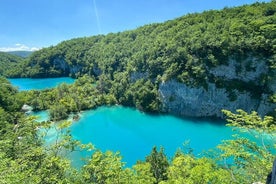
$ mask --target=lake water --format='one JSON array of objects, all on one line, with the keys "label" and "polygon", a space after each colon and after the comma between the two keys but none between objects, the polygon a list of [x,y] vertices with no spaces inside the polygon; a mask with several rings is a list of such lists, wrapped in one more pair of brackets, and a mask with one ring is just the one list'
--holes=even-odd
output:
[{"label": "lake water", "polygon": [[[168,115],[161,115],[155,116],[143,113],[135,109],[119,106],[101,107],[94,110],[84,111],[81,115],[81,119],[73,123],[70,128],[73,138],[79,140],[83,143],[91,143],[97,148],[103,151],[110,150],[115,152],[120,151],[123,161],[126,162],[126,166],[132,166],[138,160],[144,160],[147,155],[149,155],[154,146],[160,147],[161,145],[165,150],[165,152],[169,158],[173,157],[175,151],[179,148],[183,148],[183,143],[189,141],[194,153],[198,156],[205,151],[215,148],[222,140],[231,139],[234,133],[230,127],[226,127],[224,121],[220,121],[196,119],[183,119]],[[10,79],[13,85],[19,86],[19,90],[42,89],[53,87],[63,82],[72,83],[75,79],[67,78],[53,78],[51,79]],[[74,166],[79,167],[83,164],[80,157],[85,157],[92,154],[85,152],[75,152],[69,156]],[[46,144],[55,140],[56,136],[55,128],[51,128],[46,137]],[[47,120],[48,116],[47,110],[34,114],[39,116],[39,121]]]},{"label": "lake water", "polygon": [[27,78],[19,78],[9,79],[12,85],[17,86],[20,91],[29,90],[41,90],[55,87],[60,84],[63,83],[71,84],[72,83],[76,80],[75,79],[68,77],[61,77],[59,78],[41,78],[37,79]]},{"label": "lake water", "polygon": [[[183,143],[189,141],[194,153],[198,156],[204,152],[214,148],[221,143],[221,140],[230,139],[234,133],[230,127],[226,127],[224,121],[199,120],[195,119],[183,119],[168,115],[161,115],[155,116],[143,113],[135,109],[120,106],[104,107],[82,112],[80,121],[74,121],[70,128],[73,138],[79,140],[83,143],[91,143],[97,148],[103,151],[111,150],[115,152],[120,151],[123,161],[126,162],[126,166],[131,166],[136,163],[137,160],[144,160],[145,158],[151,151],[154,146],[165,148],[165,152],[170,159],[179,148],[183,148]],[[75,152],[70,157],[74,166],[78,167],[82,165],[83,163],[80,158],[89,155],[85,152]],[[47,142],[52,142],[55,138],[55,129],[52,129],[47,136]],[[45,111],[39,113],[40,121],[47,119],[47,114]]]},{"label": "lake water", "polygon": [[113,107],[101,107],[95,110],[87,111],[82,114],[82,118],[78,121],[73,123],[70,129],[74,138],[81,141],[83,143],[92,143],[98,148],[103,151],[109,150],[116,151],[120,151],[124,162],[127,162],[127,167],[135,164],[137,160],[144,160],[145,156],[149,154],[154,146],[163,146],[168,157],[172,157],[178,148],[183,148],[183,143],[190,140],[190,146],[194,151],[195,155],[216,147],[224,139],[230,139],[233,132],[230,128],[224,125],[225,122],[215,122],[204,120],[183,119],[168,115],[164,115],[154,116],[146,114],[134,109],[120,106],[115,106]]}]

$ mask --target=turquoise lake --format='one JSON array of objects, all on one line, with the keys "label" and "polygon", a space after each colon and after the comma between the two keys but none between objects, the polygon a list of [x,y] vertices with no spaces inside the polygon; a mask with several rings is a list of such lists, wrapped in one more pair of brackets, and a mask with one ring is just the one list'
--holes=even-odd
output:
[{"label": "turquoise lake", "polygon": [[60,84],[63,83],[71,84],[72,83],[76,80],[75,79],[68,77],[61,77],[59,78],[40,78],[36,79],[26,78],[19,78],[9,79],[12,85],[17,86],[20,91],[29,90],[41,90],[55,87]]},{"label": "turquoise lake", "polygon": [[[115,152],[119,151],[122,156],[122,160],[126,162],[126,166],[131,166],[139,160],[144,160],[147,155],[149,155],[154,146],[163,147],[168,157],[172,158],[176,150],[183,147],[183,143],[189,141],[194,154],[200,157],[204,151],[211,149],[215,149],[218,144],[223,140],[232,139],[232,135],[238,133],[233,131],[230,127],[225,126],[225,122],[221,121],[197,119],[181,118],[169,115],[151,115],[144,113],[132,108],[117,106],[107,107],[103,106],[96,109],[82,112],[80,120],[73,122],[70,128],[73,138],[79,140],[83,143],[91,143],[97,148],[103,151],[110,150]],[[54,78],[52,79],[11,79],[12,84],[18,85],[20,90],[41,89],[49,88],[63,82],[72,83],[74,79],[68,78]],[[84,164],[81,158],[89,157],[92,153],[82,152],[74,152],[68,156],[72,161],[72,165],[79,167]],[[46,137],[46,143],[50,143],[56,139],[56,129],[51,127]],[[42,121],[47,120],[48,116],[47,111],[35,113],[39,117],[38,121]],[[254,141],[253,136],[245,135]]]},{"label": "turquoise lake", "polygon": [[[135,109],[119,106],[106,107],[104,106],[94,110],[84,111],[81,115],[81,119],[73,122],[70,128],[73,137],[83,143],[91,143],[97,148],[103,151],[111,150],[115,152],[119,151],[123,157],[122,160],[126,162],[126,166],[131,166],[136,163],[137,160],[144,160],[154,146],[160,147],[161,145],[165,150],[165,152],[170,159],[178,148],[183,148],[183,144],[187,141],[191,142],[189,145],[193,150],[194,154],[198,156],[209,149],[213,149],[225,139],[231,139],[234,133],[230,127],[226,127],[224,121],[199,120],[193,119],[183,119],[168,115],[152,115],[146,114]],[[80,158],[88,156],[91,154],[84,152],[75,152],[69,156],[74,166],[78,167],[83,164]],[[47,142],[54,141],[56,136],[54,128],[48,132],[46,139]],[[47,119],[47,115],[46,110],[35,115],[40,116],[40,121]]]},{"label": "turquoise lake", "polygon": [[[93,143],[93,145],[103,151],[109,150],[116,151],[120,151],[124,162],[127,162],[127,167],[135,164],[137,160],[144,160],[145,156],[149,154],[154,146],[160,147],[160,146],[164,147],[167,156],[172,157],[178,148],[183,148],[183,143],[190,140],[190,146],[193,148],[195,155],[216,147],[223,139],[230,139],[233,132],[229,127],[224,126],[224,122],[215,122],[200,120],[182,119],[168,115],[164,115],[154,116],[146,114],[134,109],[120,106],[114,106],[112,107],[101,107],[95,110],[87,111],[82,114],[82,118],[78,121],[73,123],[70,129],[74,138],[81,141],[83,143]],[[73,157],[79,157],[78,155]],[[78,160],[76,158],[72,160]]]}]

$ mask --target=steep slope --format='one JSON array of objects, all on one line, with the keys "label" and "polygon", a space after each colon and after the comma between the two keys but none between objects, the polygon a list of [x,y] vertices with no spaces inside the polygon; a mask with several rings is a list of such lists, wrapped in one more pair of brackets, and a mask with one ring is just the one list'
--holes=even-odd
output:
[{"label": "steep slope", "polygon": [[[114,94],[119,103],[140,107],[145,110],[150,109],[159,110],[186,116],[223,116],[220,112],[222,108],[233,110],[243,107],[246,111],[257,110],[263,115],[274,110],[269,98],[275,91],[275,75],[276,13],[276,1],[268,3],[259,3],[233,8],[226,8],[220,11],[209,11],[198,14],[192,14],[160,24],[147,25],[131,31],[85,38],[79,38],[63,42],[56,46],[43,49],[32,54],[25,63],[25,72],[21,73],[21,77],[40,77],[71,76],[75,77],[85,74],[93,75],[100,80],[105,80],[105,90]],[[138,93],[134,95],[129,89],[139,89],[144,83],[149,92],[159,96],[149,95],[151,103],[142,103]],[[124,85],[118,85],[125,81]]]}]

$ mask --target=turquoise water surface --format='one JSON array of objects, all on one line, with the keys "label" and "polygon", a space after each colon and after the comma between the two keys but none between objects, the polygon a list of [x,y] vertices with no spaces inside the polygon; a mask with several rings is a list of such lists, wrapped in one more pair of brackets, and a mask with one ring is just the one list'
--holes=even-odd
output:
[{"label": "turquoise water surface", "polygon": [[[102,151],[110,150],[115,152],[119,151],[122,156],[122,160],[126,162],[126,166],[131,166],[139,160],[144,160],[147,155],[149,155],[154,146],[163,147],[167,156],[171,158],[178,149],[183,147],[183,143],[189,141],[194,153],[198,156],[205,151],[215,148],[223,140],[232,138],[232,134],[234,133],[231,128],[225,126],[225,121],[219,121],[188,119],[179,118],[169,115],[152,115],[146,114],[135,109],[119,106],[108,107],[104,106],[93,110],[91,110],[82,112],[80,120],[73,122],[70,128],[73,138],[79,140],[83,143],[92,143],[94,146]],[[86,157],[91,155],[91,153],[81,152],[76,152],[69,156],[74,166],[79,167],[84,163],[81,160],[82,157]],[[46,142],[48,143],[55,140],[56,135],[53,128],[46,137]],[[40,116],[40,121],[47,119],[47,111],[34,114]]]},{"label": "turquoise water surface", "polygon": [[12,83],[11,84],[19,88],[20,91],[29,90],[41,90],[55,87],[60,84],[63,83],[71,84],[72,83],[76,80],[75,79],[68,77],[61,77],[59,78],[41,78],[37,79],[27,78],[18,78],[10,79],[8,80]]},{"label": "turquoise water surface", "polygon": [[[86,111],[82,114],[82,118],[78,121],[73,123],[70,129],[74,138],[81,141],[83,143],[91,143],[97,148],[103,151],[109,150],[116,151],[120,151],[123,158],[122,160],[128,164],[125,165],[130,166],[136,163],[137,160],[144,160],[145,156],[149,154],[154,146],[164,147],[166,154],[170,159],[178,148],[183,148],[183,143],[190,140],[190,146],[193,150],[195,155],[216,147],[224,139],[230,139],[233,132],[229,127],[224,126],[225,122],[215,122],[204,120],[181,119],[170,115],[162,115],[154,116],[146,114],[134,109],[120,106],[115,106],[113,107],[101,107],[95,110]],[[78,157],[87,155],[85,153],[75,153],[72,159],[74,165],[78,165],[79,159]]]},{"label": "turquoise water surface", "polygon": [[[149,155],[154,146],[163,147],[167,156],[171,159],[178,148],[183,148],[183,143],[189,141],[194,154],[200,157],[206,151],[210,149],[215,149],[217,145],[221,143],[222,140],[232,139],[232,135],[237,133],[257,142],[260,146],[261,142],[256,140],[253,135],[245,134],[233,131],[231,128],[226,126],[224,121],[201,120],[193,119],[185,119],[179,118],[169,115],[161,115],[155,116],[143,113],[135,109],[119,106],[108,107],[104,106],[93,110],[91,110],[82,112],[80,120],[73,122],[70,128],[73,138],[79,140],[83,143],[92,143],[94,146],[102,151],[110,150],[115,152],[119,151],[122,156],[122,160],[130,167],[139,160],[144,160],[147,155]],[[75,152],[68,156],[71,159],[74,166],[79,167],[83,165],[82,158],[89,157],[92,153],[82,152]],[[46,137],[46,143],[54,142],[56,138],[56,129],[51,127]],[[48,116],[47,111],[43,111],[35,114],[40,117],[38,120],[43,121],[47,120]],[[269,137],[266,141],[270,141]]]}]

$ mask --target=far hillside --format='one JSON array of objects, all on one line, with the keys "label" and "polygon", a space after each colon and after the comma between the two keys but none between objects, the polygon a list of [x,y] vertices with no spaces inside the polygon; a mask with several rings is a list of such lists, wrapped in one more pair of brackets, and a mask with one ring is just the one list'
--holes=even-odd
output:
[{"label": "far hillside", "polygon": [[7,52],[7,53],[18,56],[25,58],[30,56],[33,52],[34,51],[9,51],[11,52]]},{"label": "far hillside", "polygon": [[23,61],[23,58],[18,56],[14,55],[4,52],[0,52],[0,77],[1,75],[6,76],[13,76],[13,73],[17,73],[18,71],[17,67],[19,66],[19,63]]}]

